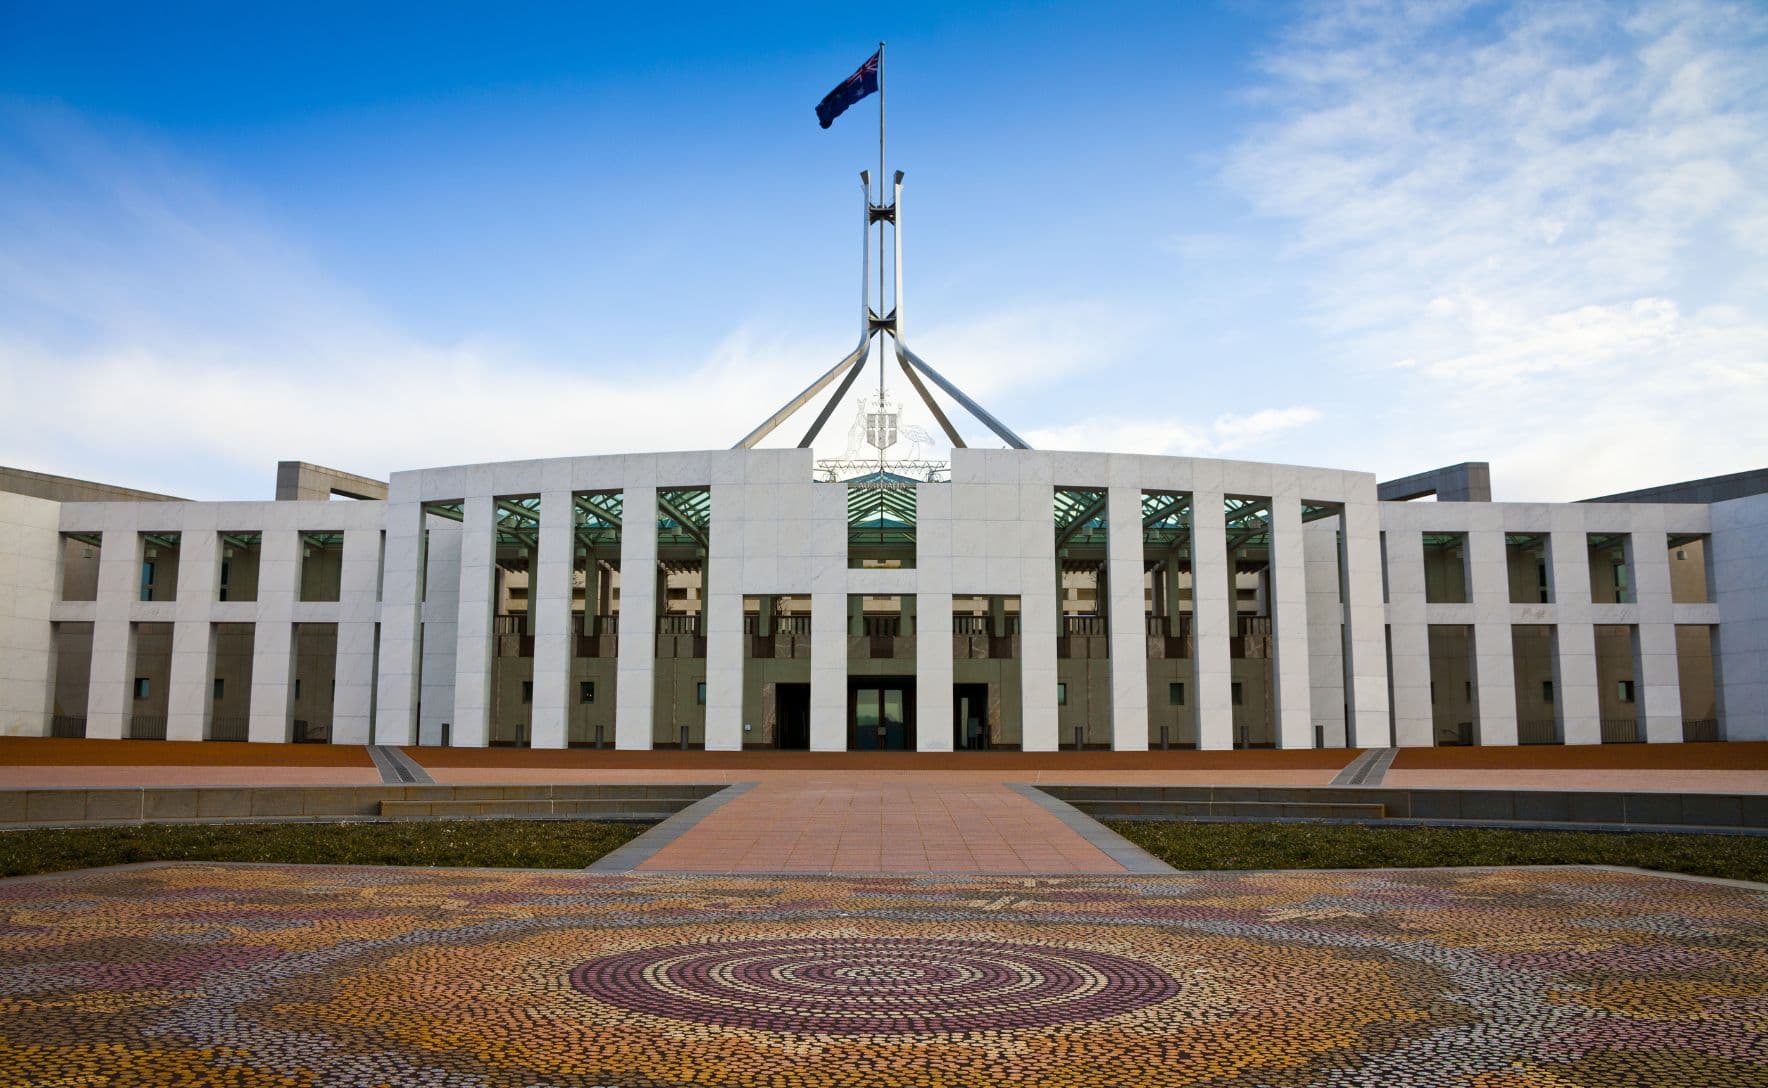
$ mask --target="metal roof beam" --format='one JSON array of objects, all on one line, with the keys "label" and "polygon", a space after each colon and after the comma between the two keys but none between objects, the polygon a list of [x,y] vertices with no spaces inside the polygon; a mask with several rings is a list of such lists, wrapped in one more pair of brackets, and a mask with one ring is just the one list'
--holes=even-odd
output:
[{"label": "metal roof beam", "polygon": [[701,547],[709,550],[709,541],[706,533],[690,519],[672,502],[665,498],[663,492],[659,492],[657,499],[659,509],[678,524],[686,535],[692,538]]},{"label": "metal roof beam", "polygon": [[606,522],[618,530],[623,530],[623,521],[621,515],[612,511],[607,508],[592,501],[587,496],[577,496],[574,500],[574,504],[579,511],[586,513],[597,520]]},{"label": "metal roof beam", "polygon": [[1080,531],[1089,522],[1105,511],[1108,499],[1108,492],[1101,491],[1096,498],[1067,524],[1058,535],[1055,544],[1056,548],[1060,549]]}]

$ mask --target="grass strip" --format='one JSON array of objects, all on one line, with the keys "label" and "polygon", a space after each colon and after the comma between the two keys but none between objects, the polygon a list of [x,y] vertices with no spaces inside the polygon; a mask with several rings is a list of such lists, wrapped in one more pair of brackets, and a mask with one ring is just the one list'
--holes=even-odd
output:
[{"label": "grass strip", "polygon": [[169,824],[0,831],[0,876],[17,876],[130,863],[166,861],[212,861],[265,863],[581,869],[641,834],[648,824],[558,820],[478,820],[381,823]]},{"label": "grass strip", "polygon": [[1720,878],[1768,882],[1768,838],[1718,835],[1307,824],[1105,821],[1111,829],[1173,867],[1183,870],[1334,869],[1579,864],[1617,865]]}]

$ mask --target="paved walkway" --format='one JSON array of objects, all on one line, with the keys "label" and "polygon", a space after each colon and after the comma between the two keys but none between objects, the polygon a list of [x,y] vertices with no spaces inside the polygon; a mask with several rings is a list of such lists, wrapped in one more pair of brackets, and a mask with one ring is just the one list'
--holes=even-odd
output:
[{"label": "paved walkway", "polygon": [[694,872],[846,872],[1121,873],[1124,867],[1040,805],[1008,788],[998,774],[882,772],[849,774],[825,772],[802,775],[769,774],[746,792],[718,807],[638,866],[640,870]]}]

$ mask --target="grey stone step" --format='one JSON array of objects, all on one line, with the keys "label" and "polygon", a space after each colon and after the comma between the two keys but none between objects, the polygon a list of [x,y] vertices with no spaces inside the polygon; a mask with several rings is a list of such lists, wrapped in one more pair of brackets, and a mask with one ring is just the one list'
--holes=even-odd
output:
[{"label": "grey stone step", "polygon": [[568,816],[630,819],[664,819],[701,798],[681,795],[673,797],[625,797],[541,799],[389,800],[380,803],[380,816],[394,818],[505,817]]},{"label": "grey stone step", "polygon": [[1095,818],[1168,819],[1217,818],[1351,819],[1358,820],[1386,818],[1386,807],[1379,804],[1309,802],[1118,800],[1100,801],[1070,800],[1075,807]]}]

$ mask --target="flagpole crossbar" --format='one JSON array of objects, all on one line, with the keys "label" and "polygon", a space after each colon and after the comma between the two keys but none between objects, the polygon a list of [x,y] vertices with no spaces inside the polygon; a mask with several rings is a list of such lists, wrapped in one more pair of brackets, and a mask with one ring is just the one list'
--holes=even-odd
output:
[{"label": "flagpole crossbar", "polygon": [[[873,201],[870,171],[860,171],[864,200],[862,235],[861,316],[858,343],[847,355],[736,444],[733,448],[753,448],[832,384],[837,385],[797,447],[809,449],[839,403],[845,398],[870,359],[871,342],[887,335],[893,340],[893,354],[910,384],[956,449],[967,445],[927,385],[930,381],[1006,444],[1015,449],[1030,449],[1029,444],[911,350],[904,332],[904,287],[900,211],[903,171],[895,171],[889,201],[885,200],[882,45],[877,54],[827,97],[817,111],[824,128],[849,105],[871,92],[864,86],[869,67],[876,63],[876,88],[880,101],[880,157],[877,200]],[[878,306],[885,304],[884,224],[890,224],[893,239],[893,304],[881,317],[870,298],[872,239],[871,226],[878,224]],[[881,354],[879,365],[880,399],[882,395],[886,355]]]}]

